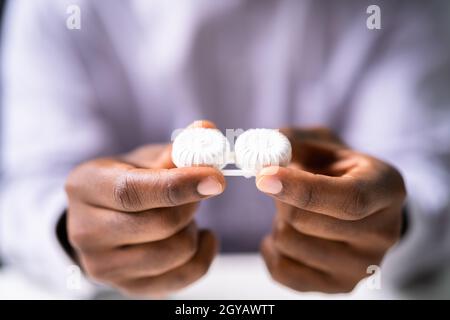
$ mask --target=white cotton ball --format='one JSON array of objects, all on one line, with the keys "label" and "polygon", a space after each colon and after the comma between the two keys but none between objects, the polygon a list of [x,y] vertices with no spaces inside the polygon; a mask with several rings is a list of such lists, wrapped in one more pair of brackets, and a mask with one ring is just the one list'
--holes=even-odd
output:
[{"label": "white cotton ball", "polygon": [[219,130],[208,128],[186,128],[174,140],[172,148],[172,160],[177,167],[210,166],[220,169],[226,166],[227,162],[227,157],[229,153],[230,147],[228,140]]},{"label": "white cotton ball", "polygon": [[291,145],[288,139],[281,133],[277,130],[271,129],[251,129],[246,131],[237,138],[235,145],[235,158],[236,166],[244,171],[255,175],[263,168],[269,166],[285,166],[289,164],[292,152]]}]

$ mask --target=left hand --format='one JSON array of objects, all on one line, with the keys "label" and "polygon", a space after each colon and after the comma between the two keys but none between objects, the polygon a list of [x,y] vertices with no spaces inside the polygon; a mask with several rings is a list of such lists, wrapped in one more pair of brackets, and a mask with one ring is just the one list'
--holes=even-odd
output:
[{"label": "left hand", "polygon": [[310,130],[282,130],[291,141],[293,152],[292,164],[288,168],[276,167],[264,168],[256,178],[257,188],[275,198],[277,210],[272,234],[265,238],[262,245],[262,253],[270,273],[275,280],[293,289],[300,291],[317,291],[334,293],[351,291],[361,279],[368,276],[367,269],[370,265],[378,265],[387,251],[400,237],[402,209],[406,193],[402,177],[395,168],[377,159],[350,149],[326,129],[314,129]]}]

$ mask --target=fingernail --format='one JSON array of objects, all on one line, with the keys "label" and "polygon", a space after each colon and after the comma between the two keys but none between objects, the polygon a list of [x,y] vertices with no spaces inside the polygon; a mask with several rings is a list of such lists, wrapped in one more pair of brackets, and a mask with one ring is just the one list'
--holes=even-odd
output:
[{"label": "fingernail", "polygon": [[283,187],[281,181],[277,178],[274,176],[269,175],[267,176],[263,176],[258,179],[256,185],[257,183],[257,188],[263,192],[273,194],[277,194],[281,192]]},{"label": "fingernail", "polygon": [[222,184],[218,182],[216,178],[212,177],[207,177],[200,182],[197,187],[197,191],[202,195],[208,196],[215,195],[222,193],[223,189]]},{"label": "fingernail", "polygon": [[206,120],[198,120],[196,121],[195,121],[188,126],[190,128],[214,128],[216,127],[215,124],[210,121]]}]

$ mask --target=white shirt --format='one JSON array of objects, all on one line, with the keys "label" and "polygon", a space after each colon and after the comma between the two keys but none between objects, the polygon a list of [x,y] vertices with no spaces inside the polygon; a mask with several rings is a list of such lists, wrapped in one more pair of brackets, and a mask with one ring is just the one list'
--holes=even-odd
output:
[{"label": "white shirt", "polygon": [[[333,128],[350,146],[394,164],[406,178],[411,223],[407,236],[385,259],[386,276],[396,284],[417,273],[437,268],[450,258],[449,166],[450,148],[449,43],[448,31],[430,8],[442,2],[384,1],[269,0],[265,1],[163,0],[157,1],[11,0],[5,31],[3,119],[3,163],[5,175],[1,191],[0,230],[0,252],[3,259],[43,283],[66,291],[67,268],[72,262],[64,253],[55,237],[55,225],[67,205],[63,187],[68,172],[78,163],[99,156],[125,152],[143,144],[170,141],[171,132],[197,119],[209,119],[217,123],[220,129],[321,125]],[[201,225],[209,227],[219,234],[224,252],[256,250],[263,235],[269,232],[274,211],[272,200],[257,191],[250,179],[229,178],[227,191],[221,196],[203,203],[198,216]],[[376,3],[382,8],[382,30],[368,30],[366,7]],[[78,4],[81,10],[81,30],[69,30],[66,26],[68,4]]]}]

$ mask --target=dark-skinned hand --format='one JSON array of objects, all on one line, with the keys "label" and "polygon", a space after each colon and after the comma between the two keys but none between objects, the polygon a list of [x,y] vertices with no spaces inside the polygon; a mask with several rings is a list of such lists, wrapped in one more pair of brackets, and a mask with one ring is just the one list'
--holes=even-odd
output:
[{"label": "dark-skinned hand", "polygon": [[279,167],[269,167],[262,170],[256,180],[257,187],[275,199],[277,209],[272,233],[265,238],[262,244],[262,253],[271,276],[277,281],[286,286],[299,291],[317,291],[331,293],[350,292],[360,280],[367,276],[367,268],[372,265],[379,265],[388,249],[394,245],[400,236],[402,209],[406,193],[402,177],[396,169],[380,160],[353,150],[344,144],[329,131],[324,129],[301,130],[287,129],[282,131],[290,139],[293,149],[292,164],[285,168]]}]

